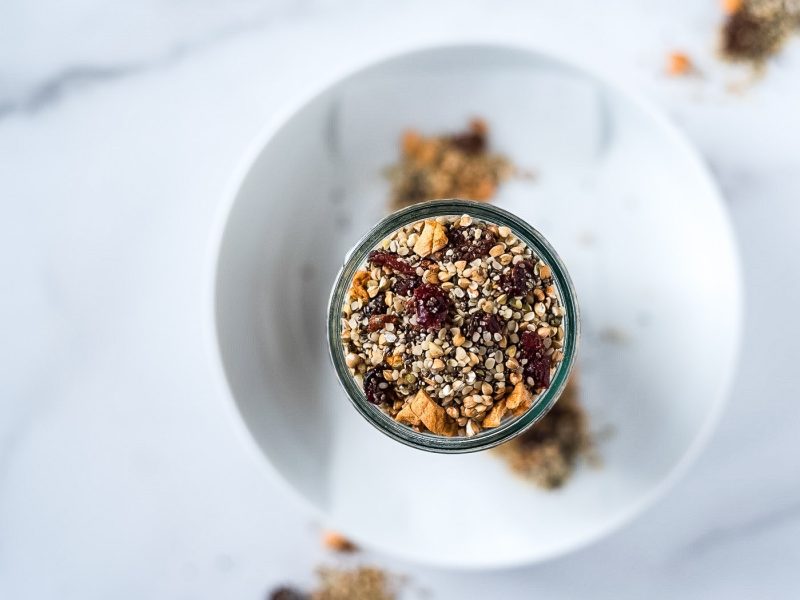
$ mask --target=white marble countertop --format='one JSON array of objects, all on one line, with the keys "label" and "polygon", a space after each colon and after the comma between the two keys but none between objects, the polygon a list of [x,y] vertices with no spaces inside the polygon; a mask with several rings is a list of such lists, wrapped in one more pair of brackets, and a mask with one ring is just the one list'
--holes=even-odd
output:
[{"label": "white marble countertop", "polygon": [[[282,1],[155,0],[121,3],[12,0],[0,7],[0,191],[3,210],[0,262],[6,283],[0,301],[0,599],[261,598],[278,581],[311,582],[314,565],[335,560],[319,548],[317,522],[269,482],[224,421],[220,397],[208,372],[203,323],[209,230],[224,184],[255,131],[278,110],[335,68],[414,40],[495,38],[543,46],[588,63],[648,95],[664,108],[698,145],[722,183],[739,237],[746,280],[747,323],[739,376],[721,426],[701,459],[669,494],[635,523],[590,548],[546,564],[506,572],[464,573],[430,569],[366,552],[361,558],[409,575],[435,598],[797,598],[800,594],[800,407],[793,375],[798,359],[800,284],[795,256],[800,247],[800,42],[794,41],[758,83],[740,95],[725,90],[728,83],[744,79],[743,71],[723,66],[713,56],[717,3],[664,0],[445,2]],[[694,56],[704,76],[672,81],[662,75],[665,53],[681,47]],[[778,306],[788,307],[778,328],[765,325]]]}]

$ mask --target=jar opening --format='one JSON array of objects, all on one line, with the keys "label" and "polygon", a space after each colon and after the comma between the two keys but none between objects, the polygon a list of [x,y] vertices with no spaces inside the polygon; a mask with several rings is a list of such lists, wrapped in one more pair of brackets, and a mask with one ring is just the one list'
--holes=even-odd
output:
[{"label": "jar opening", "polygon": [[[563,263],[547,240],[533,227],[511,213],[489,204],[454,199],[450,200],[436,200],[416,205],[394,213],[383,219],[358,242],[347,256],[346,260],[335,281],[331,294],[328,310],[328,339],[330,355],[339,380],[351,402],[358,412],[374,426],[397,441],[422,450],[446,453],[461,453],[487,449],[504,442],[521,433],[544,416],[555,403],[563,390],[575,361],[580,327],[578,307],[573,286]],[[526,246],[539,261],[537,275],[547,275],[546,281],[555,289],[547,291],[556,299],[546,304],[561,309],[554,323],[559,323],[559,336],[560,352],[564,355],[555,367],[548,385],[533,399],[529,408],[519,415],[507,418],[492,428],[483,429],[471,436],[452,436],[452,431],[442,428],[443,435],[416,430],[397,420],[367,400],[367,395],[372,400],[387,401],[381,394],[387,388],[380,372],[368,372],[369,381],[362,381],[367,393],[351,371],[352,364],[361,358],[355,357],[348,366],[345,356],[343,332],[343,310],[349,309],[351,286],[358,272],[371,256],[372,261],[387,261],[392,257],[376,256],[375,251],[393,233],[412,224],[421,223],[408,239],[423,244],[422,250],[415,248],[416,253],[421,255],[436,248],[436,221],[447,223],[446,217],[459,218],[466,214],[476,221],[509,230],[511,235],[500,229],[510,240],[518,239],[521,247]],[[422,283],[413,293],[413,297],[419,303],[412,313],[411,319],[415,326],[425,325],[435,328],[442,325],[438,319],[437,304],[441,299],[424,297],[428,290],[423,288],[428,283]],[[521,257],[512,258],[509,254],[503,273],[509,273],[523,262]],[[465,252],[453,258],[470,258],[469,245],[459,244],[457,248],[458,252]],[[403,262],[405,266],[397,264],[389,267],[403,271],[409,267]],[[523,377],[535,376],[535,370],[531,372],[525,366]],[[490,396],[484,396],[484,411],[490,406]],[[482,240],[481,251],[487,251],[488,240]],[[491,368],[496,367],[491,356],[481,368],[490,363]],[[448,289],[463,292],[464,290],[448,283]],[[547,346],[548,362],[553,355],[553,348]],[[476,340],[480,340],[480,335],[486,336],[487,332],[479,329]],[[427,421],[421,428],[435,431]],[[465,352],[458,350],[459,359],[464,359]],[[465,373],[469,374],[471,367],[465,362]],[[527,318],[532,321],[536,316],[532,311]],[[503,284],[511,286],[511,292],[515,291],[513,282]],[[486,312],[499,311],[494,305]],[[547,339],[550,332],[539,333]],[[513,343],[521,346],[520,339],[515,339]],[[480,240],[481,232],[476,232],[476,240]],[[462,270],[468,261],[464,260],[460,266]],[[467,312],[459,311],[458,315],[467,316]],[[359,299],[354,305],[361,307],[362,303]],[[511,311],[510,306],[499,309]],[[423,245],[432,243],[433,249]],[[493,344],[490,336],[486,344]],[[535,383],[533,378],[529,378],[527,382]],[[428,233],[428,222],[430,226],[433,231]],[[369,295],[364,295],[364,302],[368,300]],[[490,301],[482,297],[479,302]],[[549,367],[546,373],[549,379],[550,373]],[[486,357],[483,347],[481,356]],[[393,325],[388,325],[389,330],[393,330]],[[464,287],[464,280],[458,283]],[[345,333],[349,333],[345,324]],[[388,338],[394,338],[390,332]],[[535,355],[543,356],[544,352]],[[465,287],[469,293],[471,288]]]}]

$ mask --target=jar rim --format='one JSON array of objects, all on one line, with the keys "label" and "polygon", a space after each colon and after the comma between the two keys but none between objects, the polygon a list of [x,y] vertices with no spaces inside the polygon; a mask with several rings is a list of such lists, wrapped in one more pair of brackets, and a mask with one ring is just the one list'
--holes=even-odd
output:
[{"label": "jar rim", "polygon": [[[414,448],[439,453],[465,453],[483,450],[499,445],[522,433],[541,419],[553,407],[563,391],[575,362],[580,335],[579,309],[573,283],[563,262],[552,246],[540,232],[513,213],[490,204],[458,199],[442,199],[416,204],[393,213],[382,219],[359,240],[347,254],[334,282],[328,305],[328,350],[338,379],[350,401],[358,412],[377,429],[397,441]],[[341,335],[341,321],[342,309],[355,273],[367,261],[367,255],[395,230],[416,221],[443,216],[460,216],[465,214],[489,223],[507,227],[550,267],[553,273],[553,281],[566,312],[564,316],[564,356],[556,369],[549,387],[539,394],[532,406],[520,416],[505,420],[497,427],[485,430],[472,437],[460,436],[449,437],[428,433],[421,433],[396,421],[367,400],[366,396],[346,365]]]}]

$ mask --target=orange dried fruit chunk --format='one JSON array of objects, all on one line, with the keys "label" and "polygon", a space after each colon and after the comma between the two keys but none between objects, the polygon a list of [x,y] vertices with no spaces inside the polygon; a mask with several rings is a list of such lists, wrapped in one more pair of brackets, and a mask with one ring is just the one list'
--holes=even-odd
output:
[{"label": "orange dried fruit chunk", "polygon": [[533,396],[524,383],[520,382],[515,385],[515,386],[512,392],[506,399],[506,405],[508,409],[512,410],[524,404],[532,405]]},{"label": "orange dried fruit chunk", "polygon": [[437,252],[445,247],[448,243],[448,239],[445,227],[441,223],[435,222],[433,229],[432,252],[433,253]]},{"label": "orange dried fruit chunk", "polygon": [[433,220],[425,221],[423,229],[418,238],[413,248],[414,253],[422,257],[425,257],[445,247],[448,242],[446,231],[443,225]]},{"label": "orange dried fruit chunk", "polygon": [[674,76],[686,75],[693,70],[693,66],[691,60],[688,55],[682,52],[677,51],[671,52],[668,56],[667,65],[667,74]]},{"label": "orange dried fruit chunk", "polygon": [[395,417],[395,420],[401,423],[413,426],[418,426],[421,422],[420,418],[416,415],[412,409],[411,410],[410,404],[406,404],[397,414]]},{"label": "orange dried fruit chunk", "polygon": [[483,428],[491,428],[499,426],[503,417],[507,411],[506,400],[501,400],[493,406],[482,422]]},{"label": "orange dried fruit chunk", "polygon": [[369,295],[364,284],[370,279],[370,273],[366,271],[357,271],[353,278],[353,282],[350,291],[351,297],[360,299],[366,303],[369,299]]},{"label": "orange dried fruit chunk", "polygon": [[356,551],[358,549],[356,545],[341,534],[334,531],[325,531],[323,534],[322,542],[325,547],[336,552],[348,553]]},{"label": "orange dried fruit chunk", "polygon": [[395,354],[397,355],[392,355],[386,358],[386,363],[393,368],[401,367],[403,363],[403,356],[399,354]]},{"label": "orange dried fruit chunk", "polygon": [[420,390],[408,405],[411,410],[428,430],[437,435],[452,436],[456,434],[458,429],[456,423],[446,414],[445,409],[434,402],[424,390]]}]

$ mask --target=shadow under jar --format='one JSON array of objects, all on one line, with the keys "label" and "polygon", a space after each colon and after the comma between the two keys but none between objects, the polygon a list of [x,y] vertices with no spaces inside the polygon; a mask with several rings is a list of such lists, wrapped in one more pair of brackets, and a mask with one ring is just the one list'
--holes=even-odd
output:
[{"label": "shadow under jar", "polygon": [[[484,450],[505,442],[531,427],[547,413],[562,393],[575,361],[580,328],[578,307],[573,286],[564,264],[549,243],[538,231],[516,216],[493,205],[454,199],[422,203],[394,213],[383,219],[357,243],[347,256],[333,286],[328,309],[328,341],[330,355],[339,380],[356,410],[381,432],[402,443],[421,450],[443,453],[463,453]],[[403,364],[371,363],[369,353],[360,358],[353,358],[350,327],[342,321],[357,318],[359,336],[375,333],[383,339],[396,337],[395,319],[383,319],[388,305],[378,310],[375,331],[368,331],[371,310],[363,310],[378,297],[377,304],[392,287],[388,281],[376,295],[359,297],[353,295],[354,278],[367,279],[363,272],[386,260],[387,251],[382,257],[373,253],[384,249],[385,241],[398,231],[420,222],[411,241],[415,242],[431,233],[421,231],[427,223],[435,234],[448,233],[445,246],[434,245],[429,258],[423,242],[422,255],[410,250],[403,257],[391,252],[389,270],[393,272],[391,260],[402,259],[395,283],[401,282],[399,294],[402,313],[410,314],[415,337],[407,342]],[[437,265],[461,261],[460,270],[469,269],[474,256],[495,263],[486,272],[499,285],[511,286],[510,300],[502,299],[486,309],[473,307],[472,313],[455,308],[464,305],[462,293],[456,291],[463,276],[447,274],[449,281],[430,284],[420,276],[427,270],[419,263],[438,257]],[[515,358],[517,363],[528,363],[523,347],[526,343],[527,356],[547,356],[550,361],[555,350],[551,342],[530,333],[524,338],[523,328],[528,327],[525,317],[538,321],[540,316],[532,312],[539,299],[558,308],[554,321],[562,331],[558,333],[561,357],[550,366],[546,375],[535,376],[523,366],[505,369],[499,382],[484,363],[491,348],[504,351],[514,346],[519,354],[509,357],[503,353],[504,368],[508,358]],[[518,258],[497,270],[499,256],[489,256],[490,244],[476,244],[473,253],[465,243],[475,228],[465,224],[471,220],[480,229],[509,234],[525,252],[531,252],[537,275],[543,266],[550,276],[543,279],[552,287],[550,301],[526,287],[524,278],[515,289],[511,271],[522,259]],[[437,343],[436,354],[443,348],[438,371],[458,376],[460,385],[467,378],[474,394],[463,395],[461,390],[447,389],[444,399],[440,397],[428,370],[423,369],[431,384],[421,378],[407,385],[402,378],[398,381],[386,380],[381,373],[401,369],[410,374],[415,359],[426,360],[426,356],[413,356],[412,347],[421,345],[431,335]],[[483,397],[482,419],[499,403],[503,402],[500,422],[493,427],[482,427],[478,418],[467,429],[451,416],[442,417],[451,406],[463,413],[467,404],[474,415],[475,400],[480,400],[482,383],[494,384],[489,395]],[[493,337],[478,364],[464,363],[464,352],[460,352],[451,335],[456,326],[470,342],[488,333]],[[425,292],[436,286],[446,299],[446,314],[434,315],[433,323],[424,314]],[[432,418],[447,420],[446,433],[431,433],[416,415],[424,414],[429,407]],[[528,393],[524,403],[506,411],[505,402],[512,403],[511,395],[519,386],[520,382]],[[376,389],[390,390],[390,402],[374,403]],[[520,295],[532,314],[525,315],[511,304]],[[371,381],[370,402],[364,388],[366,373],[381,384]],[[419,390],[428,387],[428,392],[410,410]],[[475,318],[494,315],[488,324],[484,318],[475,326]],[[407,392],[406,396],[394,393],[398,385]],[[504,236],[498,235],[495,245],[502,244]],[[505,319],[513,311],[518,317]],[[499,323],[501,336],[495,336]],[[436,313],[436,298],[431,305]],[[352,305],[364,307],[353,311]],[[383,329],[387,323],[393,323],[387,330]],[[386,359],[398,357],[386,355]]]}]

